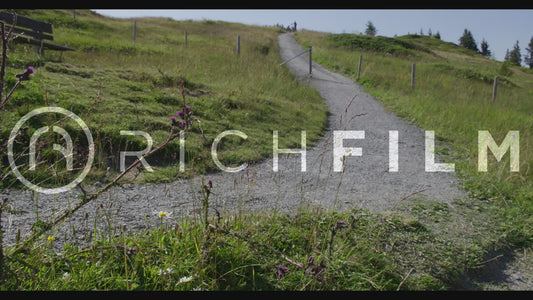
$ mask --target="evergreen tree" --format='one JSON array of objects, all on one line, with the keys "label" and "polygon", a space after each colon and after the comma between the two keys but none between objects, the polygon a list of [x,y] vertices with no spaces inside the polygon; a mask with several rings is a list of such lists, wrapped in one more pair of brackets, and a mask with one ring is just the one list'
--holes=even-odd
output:
[{"label": "evergreen tree", "polygon": [[440,34],[437,30],[437,33],[433,36],[436,38],[440,40],[441,38]]},{"label": "evergreen tree", "polygon": [[488,48],[490,47],[485,39],[483,39],[480,46],[481,46],[481,54],[486,57],[489,58],[491,57],[491,52]]},{"label": "evergreen tree", "polygon": [[368,21],[367,25],[365,32],[366,35],[371,36],[375,36],[377,32],[377,30],[376,28],[371,21]]},{"label": "evergreen tree", "polygon": [[465,29],[463,34],[459,40],[461,46],[474,51],[479,52],[476,43],[472,34],[469,30]]},{"label": "evergreen tree", "polygon": [[525,57],[524,58],[524,62],[528,68],[533,69],[533,37],[531,37],[531,39],[526,50],[527,52]]},{"label": "evergreen tree", "polygon": [[504,61],[509,61],[510,56],[510,52],[508,48],[506,51],[506,53],[504,57]]},{"label": "evergreen tree", "polygon": [[521,57],[519,43],[517,40],[513,48],[509,53],[508,61],[518,66],[521,66]]}]

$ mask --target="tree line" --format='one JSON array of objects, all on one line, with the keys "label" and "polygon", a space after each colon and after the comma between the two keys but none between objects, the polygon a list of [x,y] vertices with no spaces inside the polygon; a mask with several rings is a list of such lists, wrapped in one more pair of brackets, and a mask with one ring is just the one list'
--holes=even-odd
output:
[{"label": "tree line", "polygon": [[[533,69],[533,37],[531,37],[530,41],[526,50],[523,61],[518,39],[516,42],[512,49],[512,50],[507,49],[504,60],[518,66],[522,66],[522,60],[527,68]],[[466,28],[459,40],[459,45],[466,48],[477,52],[481,54],[486,57],[490,58],[492,54],[490,50],[487,42],[484,38],[479,46],[482,49],[478,49],[476,42],[471,32]]]},{"label": "tree line", "polygon": [[[533,69],[533,36],[532,36],[527,48],[523,60],[518,40],[516,42],[512,49],[512,50],[507,49],[504,60],[521,67],[523,62],[527,68]],[[483,38],[479,48],[478,47],[472,33],[467,29],[465,29],[462,36],[459,39],[459,45],[468,49],[475,51],[488,58],[492,58],[492,52],[489,48],[488,42]],[[366,25],[365,34],[369,36],[376,36],[377,30],[372,22],[368,21]],[[431,29],[428,29],[428,36],[431,36],[440,39],[440,33],[432,34]],[[420,31],[420,35],[424,35],[422,28]]]}]

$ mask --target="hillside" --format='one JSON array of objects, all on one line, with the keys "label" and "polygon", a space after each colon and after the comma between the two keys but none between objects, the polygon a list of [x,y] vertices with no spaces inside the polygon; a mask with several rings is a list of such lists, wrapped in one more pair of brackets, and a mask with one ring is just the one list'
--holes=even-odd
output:
[{"label": "hillside", "polygon": [[[444,157],[443,161],[455,163],[455,172],[462,180],[463,188],[475,199],[479,199],[484,203],[482,207],[472,204],[467,204],[483,213],[492,212],[496,214],[491,217],[484,217],[487,223],[480,227],[480,241],[491,235],[488,248],[493,253],[507,252],[509,248],[525,253],[521,265],[530,265],[533,236],[533,175],[530,167],[533,163],[533,88],[533,74],[531,70],[488,59],[474,52],[433,37],[412,35],[391,38],[383,37],[370,38],[366,36],[349,34],[332,34],[302,31],[297,33],[297,39],[304,46],[313,46],[313,58],[323,66],[346,75],[361,84],[366,92],[371,94],[391,111],[425,130],[433,130],[441,145],[436,147],[435,152]],[[488,131],[496,144],[501,146],[497,156],[488,151],[486,172],[481,169],[479,131]],[[505,148],[503,142],[508,136],[517,148],[512,155],[509,148]],[[494,79],[498,77],[497,94],[493,95]],[[414,86],[411,79],[413,63],[416,69]],[[358,76],[359,59],[362,55],[361,71]],[[518,166],[518,170],[512,170],[512,164]],[[472,222],[478,217],[472,216]]]},{"label": "hillside", "polygon": [[[436,130],[438,138],[449,143],[451,159],[458,159],[465,164],[460,171],[467,177],[491,178],[501,182],[508,181],[520,186],[527,182],[531,182],[533,178],[528,166],[533,163],[533,153],[528,146],[533,138],[531,133],[533,106],[533,73],[528,69],[516,67],[489,59],[451,43],[441,41],[432,37],[411,35],[392,38],[363,36],[344,34],[336,35],[320,34],[306,31],[298,33],[299,41],[306,45],[315,45],[314,58],[323,65],[347,75],[356,80],[360,54],[363,57],[359,83],[392,111],[427,130]],[[508,131],[520,131],[520,172],[510,172],[508,155],[500,163],[495,160],[490,161],[488,172],[478,172],[477,147],[476,141],[479,130],[488,130],[495,140],[502,141]],[[493,100],[494,77],[498,77],[497,94]],[[413,63],[416,69],[415,82],[411,81]]]},{"label": "hillside", "polygon": [[[279,33],[278,27],[262,27],[211,21],[176,21],[161,18],[129,19],[116,19],[104,17],[88,10],[78,10],[74,20],[71,10],[19,10],[19,14],[52,23],[55,43],[71,47],[77,50],[64,52],[46,50],[42,58],[33,51],[33,46],[19,43],[12,43],[8,63],[8,89],[15,84],[14,74],[31,65],[37,69],[31,81],[18,90],[6,107],[12,114],[4,115],[2,121],[6,128],[32,109],[46,105],[55,105],[71,110],[87,123],[95,139],[97,155],[89,178],[102,181],[101,175],[119,170],[119,151],[139,151],[148,147],[144,138],[120,135],[121,130],[149,132],[155,147],[166,138],[171,126],[170,117],[183,107],[183,96],[198,120],[185,138],[185,171],[178,171],[179,145],[177,139],[148,161],[151,166],[161,168],[160,172],[142,174],[138,179],[150,181],[169,181],[176,178],[218,170],[211,159],[210,146],[217,135],[226,130],[240,130],[249,136],[244,144],[240,138],[225,138],[218,152],[219,160],[227,166],[260,161],[271,153],[272,130],[283,128],[283,134],[288,136],[306,129],[309,143],[318,140],[325,125],[327,110],[317,92],[298,83],[281,64],[276,38]],[[290,147],[299,144],[298,138],[288,138],[283,146]],[[38,174],[34,180],[47,180],[46,174]],[[237,40],[240,36],[240,54],[237,53]],[[2,134],[6,139],[9,134],[5,128]],[[67,179],[59,176],[53,180],[61,181]],[[132,35],[135,23],[135,41]],[[187,46],[184,38],[187,31]],[[42,159],[54,160],[49,156]],[[78,127],[77,134],[83,134]]]}]

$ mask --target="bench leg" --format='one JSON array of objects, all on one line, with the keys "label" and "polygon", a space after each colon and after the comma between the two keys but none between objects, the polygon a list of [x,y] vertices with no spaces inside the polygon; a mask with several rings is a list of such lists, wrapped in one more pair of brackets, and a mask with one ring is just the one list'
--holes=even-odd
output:
[{"label": "bench leg", "polygon": [[36,45],[34,45],[34,52],[41,56],[44,55],[44,48],[40,46]]}]

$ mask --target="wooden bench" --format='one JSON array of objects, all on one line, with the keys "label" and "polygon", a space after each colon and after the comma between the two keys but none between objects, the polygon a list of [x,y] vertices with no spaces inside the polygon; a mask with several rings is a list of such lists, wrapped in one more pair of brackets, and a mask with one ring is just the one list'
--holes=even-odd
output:
[{"label": "wooden bench", "polygon": [[[45,40],[53,41],[52,30],[52,24],[18,15],[16,15],[16,23],[13,31],[15,41],[28,43],[34,45],[36,50],[39,54],[43,54],[45,48],[46,49],[64,51],[75,51],[75,49],[68,47],[51,43]],[[0,21],[4,21],[6,24],[13,25],[13,14],[8,12],[0,11]]]}]

